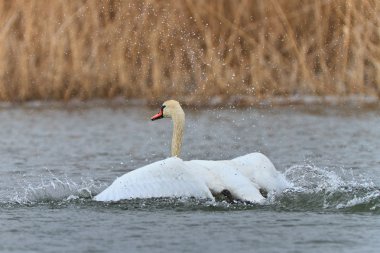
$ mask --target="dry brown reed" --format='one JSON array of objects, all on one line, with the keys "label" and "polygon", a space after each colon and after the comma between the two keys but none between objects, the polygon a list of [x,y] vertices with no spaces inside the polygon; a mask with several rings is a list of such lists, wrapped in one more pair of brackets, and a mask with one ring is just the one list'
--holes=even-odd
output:
[{"label": "dry brown reed", "polygon": [[207,101],[214,96],[226,97],[243,95],[261,98],[273,96],[306,95],[332,95],[345,96],[353,94],[380,96],[380,3],[375,0],[255,0],[198,0],[165,1],[155,0],[130,1],[30,0],[0,1],[0,100],[11,101],[102,98],[121,96],[128,98],[145,98],[152,101],[159,101],[169,97],[186,100]]}]

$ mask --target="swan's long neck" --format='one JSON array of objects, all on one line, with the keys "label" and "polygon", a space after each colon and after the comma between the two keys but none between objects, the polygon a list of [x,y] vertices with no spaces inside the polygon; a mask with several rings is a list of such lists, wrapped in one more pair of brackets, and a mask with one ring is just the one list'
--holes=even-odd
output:
[{"label": "swan's long neck", "polygon": [[172,115],[173,127],[172,143],[171,148],[171,152],[172,156],[179,156],[181,151],[182,141],[184,131],[185,119],[185,115],[182,109],[176,112]]}]

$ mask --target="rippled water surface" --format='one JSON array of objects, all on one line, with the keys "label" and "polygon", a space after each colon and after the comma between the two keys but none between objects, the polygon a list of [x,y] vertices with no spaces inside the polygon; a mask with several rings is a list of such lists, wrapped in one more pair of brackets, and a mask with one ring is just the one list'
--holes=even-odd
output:
[{"label": "rippled water surface", "polygon": [[186,160],[195,159],[228,159],[251,152],[260,151],[268,156],[294,186],[280,194],[271,194],[263,205],[202,201],[191,199],[156,199],[101,203],[94,202],[90,199],[110,184],[116,177],[136,168],[167,157],[169,153],[172,123],[168,119],[152,122],[148,119],[158,108],[113,106],[88,106],[30,105],[28,106],[2,107],[0,111],[0,157],[0,252],[245,252],[378,252],[380,245],[380,108],[369,109],[338,107],[300,106],[273,108],[186,110],[187,121],[182,158]]}]

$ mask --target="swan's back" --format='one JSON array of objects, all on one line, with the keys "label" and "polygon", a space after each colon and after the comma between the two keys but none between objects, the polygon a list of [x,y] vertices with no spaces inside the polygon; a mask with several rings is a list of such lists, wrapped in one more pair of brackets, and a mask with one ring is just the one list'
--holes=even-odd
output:
[{"label": "swan's back", "polygon": [[189,173],[184,162],[181,159],[174,157],[153,163],[130,172],[118,178],[106,189],[95,197],[94,199],[98,201],[116,201],[124,199],[145,198],[172,197],[192,197],[213,199],[213,196],[203,181],[196,177],[191,173]]}]

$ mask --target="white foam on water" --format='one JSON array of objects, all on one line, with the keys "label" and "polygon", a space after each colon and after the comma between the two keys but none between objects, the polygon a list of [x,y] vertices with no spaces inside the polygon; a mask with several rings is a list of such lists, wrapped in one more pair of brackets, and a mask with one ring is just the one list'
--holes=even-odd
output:
[{"label": "white foam on water", "polygon": [[[336,206],[336,208],[341,209],[357,206],[357,205],[368,204],[370,205],[371,202],[375,202],[379,200],[380,196],[380,190],[375,190],[371,192],[369,192],[361,197],[354,195],[354,197],[346,202],[347,203],[341,203]],[[368,209],[373,210],[378,210],[380,207],[380,203],[375,203]]]},{"label": "white foam on water", "polygon": [[[354,208],[360,206],[362,210],[372,211],[375,210],[379,210],[380,204],[380,187],[375,185],[371,179],[361,174],[356,175],[352,169],[337,169],[321,168],[314,165],[306,164],[302,165],[294,165],[287,169],[284,174],[288,180],[293,185],[282,194],[294,194],[293,198],[289,198],[292,200],[298,200],[295,196],[299,195],[302,200],[299,204],[306,203],[307,201],[315,199],[315,206],[318,206],[321,201],[323,202],[322,207],[324,209],[341,209]],[[313,203],[308,202],[308,205],[312,205]]]}]

